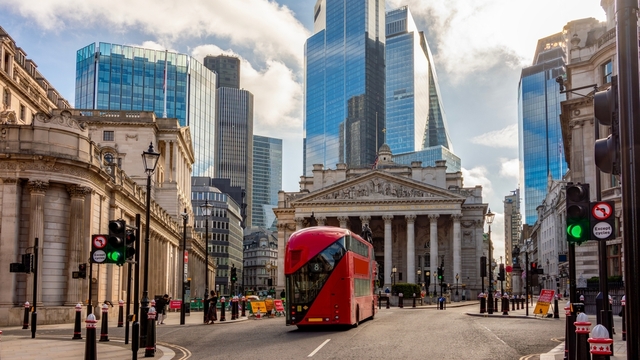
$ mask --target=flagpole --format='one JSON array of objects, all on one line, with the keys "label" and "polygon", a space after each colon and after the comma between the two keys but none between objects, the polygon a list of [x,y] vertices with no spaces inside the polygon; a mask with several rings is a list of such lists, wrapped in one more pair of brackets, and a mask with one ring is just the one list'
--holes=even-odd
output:
[{"label": "flagpole", "polygon": [[163,118],[167,118],[167,69],[168,60],[167,62],[168,54],[168,50],[165,50],[165,54],[164,75],[163,89],[164,99]]}]

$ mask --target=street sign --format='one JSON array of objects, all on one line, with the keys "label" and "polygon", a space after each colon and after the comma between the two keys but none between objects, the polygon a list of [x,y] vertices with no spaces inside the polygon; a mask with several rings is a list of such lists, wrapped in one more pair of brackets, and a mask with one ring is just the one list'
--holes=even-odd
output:
[{"label": "street sign", "polygon": [[95,235],[92,240],[94,248],[97,249],[103,249],[107,244],[107,240],[106,236],[102,235]]},{"label": "street sign", "polygon": [[103,263],[106,259],[106,255],[105,251],[101,250],[96,250],[92,255],[92,259],[94,263]]},{"label": "street sign", "polygon": [[590,217],[591,239],[598,240],[609,240],[615,238],[615,207],[614,202],[607,201],[590,202]]},{"label": "street sign", "polygon": [[539,316],[545,317],[548,312],[550,304],[554,297],[555,291],[547,289],[542,289],[539,296],[536,306],[534,310],[534,316],[541,315]]}]

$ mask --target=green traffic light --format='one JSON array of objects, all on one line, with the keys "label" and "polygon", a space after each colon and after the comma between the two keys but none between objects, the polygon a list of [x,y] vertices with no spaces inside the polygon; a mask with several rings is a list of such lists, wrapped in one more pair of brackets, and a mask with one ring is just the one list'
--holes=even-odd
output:
[{"label": "green traffic light", "polygon": [[584,230],[580,224],[575,224],[573,225],[569,225],[567,229],[568,234],[573,238],[578,239],[582,238],[583,234],[584,234]]},{"label": "green traffic light", "polygon": [[107,258],[112,261],[116,263],[119,263],[120,259],[123,257],[121,252],[117,251],[114,251],[107,253]]}]

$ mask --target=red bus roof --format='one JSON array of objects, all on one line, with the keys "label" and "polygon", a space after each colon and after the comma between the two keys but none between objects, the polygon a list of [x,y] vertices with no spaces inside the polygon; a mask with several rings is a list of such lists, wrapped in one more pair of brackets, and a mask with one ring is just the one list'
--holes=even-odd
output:
[{"label": "red bus roof", "polygon": [[296,271],[308,261],[337,240],[347,235],[357,238],[368,244],[368,243],[359,236],[347,229],[329,226],[315,226],[302,229],[293,233],[290,237],[286,245],[285,262],[285,274],[290,274]]}]

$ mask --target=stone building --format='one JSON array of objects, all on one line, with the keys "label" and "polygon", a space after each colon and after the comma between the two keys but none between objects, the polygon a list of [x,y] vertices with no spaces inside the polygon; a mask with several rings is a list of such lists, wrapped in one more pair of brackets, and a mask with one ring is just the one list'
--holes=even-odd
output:
[{"label": "stone building", "polygon": [[483,241],[484,216],[488,205],[482,202],[482,187],[464,188],[462,174],[458,172],[448,174],[444,161],[437,161],[435,167],[422,167],[420,162],[414,162],[409,166],[394,164],[389,146],[383,144],[379,152],[379,160],[375,169],[365,168],[350,169],[344,164],[338,164],[336,169],[323,169],[323,165],[314,165],[312,177],[301,177],[299,192],[280,192],[278,206],[275,210],[278,226],[278,290],[284,287],[284,256],[287,240],[294,231],[313,225],[325,225],[347,228],[359,235],[363,225],[368,224],[372,231],[375,257],[379,265],[382,286],[390,286],[394,280],[391,271],[393,267],[397,268],[395,282],[425,283],[427,271],[435,275],[438,267],[444,264],[444,282],[454,286],[458,274],[460,289],[468,290],[463,293],[474,299],[481,289],[480,258],[487,250]]}]

